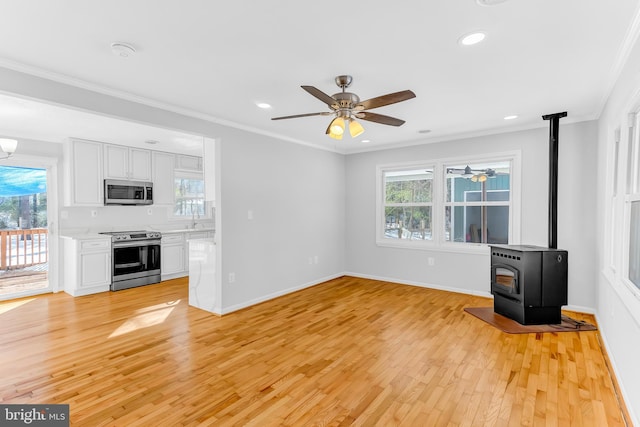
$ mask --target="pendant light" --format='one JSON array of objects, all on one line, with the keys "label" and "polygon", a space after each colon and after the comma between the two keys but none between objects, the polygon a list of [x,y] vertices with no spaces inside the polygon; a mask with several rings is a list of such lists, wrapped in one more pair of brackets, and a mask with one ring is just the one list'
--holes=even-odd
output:
[{"label": "pendant light", "polygon": [[0,159],[6,159],[12,156],[16,150],[18,141],[14,139],[4,138],[0,138],[0,150],[2,150],[2,152],[6,153],[6,157],[0,157]]}]

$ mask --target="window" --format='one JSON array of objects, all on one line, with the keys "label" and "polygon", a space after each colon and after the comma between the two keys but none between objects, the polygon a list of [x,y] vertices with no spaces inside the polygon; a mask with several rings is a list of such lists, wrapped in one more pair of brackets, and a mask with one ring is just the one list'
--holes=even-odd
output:
[{"label": "window", "polygon": [[640,289],[640,131],[640,115],[633,113],[630,117],[630,122],[628,138],[629,143],[627,149],[628,156],[625,207],[625,233],[628,239],[628,247],[626,252],[627,278],[631,286],[635,286],[636,290]]},{"label": "window", "polygon": [[384,171],[384,237],[390,239],[432,240],[432,218],[433,204],[432,200],[433,168],[423,168],[425,169],[389,171]]},{"label": "window", "polygon": [[488,243],[505,244],[509,243],[510,201],[510,161],[503,162],[466,164],[460,163],[445,166],[446,181],[444,210],[445,226],[444,241],[453,242]]},{"label": "window", "polygon": [[174,180],[174,190],[175,194],[174,203],[174,216],[179,217],[196,217],[200,218],[205,216],[205,207],[204,180],[201,174],[182,172],[176,172]]},{"label": "window", "polygon": [[378,167],[378,192],[376,240],[379,245],[426,248],[472,248],[471,244],[500,244],[517,243],[519,233],[514,232],[520,224],[514,224],[514,218],[518,218],[517,214],[519,198],[514,201],[512,172],[519,159],[519,152],[493,156],[489,159],[438,161],[432,163],[383,166]]},{"label": "window", "polygon": [[640,201],[635,201],[631,203],[630,226],[629,258],[629,279],[636,287],[640,288]]}]

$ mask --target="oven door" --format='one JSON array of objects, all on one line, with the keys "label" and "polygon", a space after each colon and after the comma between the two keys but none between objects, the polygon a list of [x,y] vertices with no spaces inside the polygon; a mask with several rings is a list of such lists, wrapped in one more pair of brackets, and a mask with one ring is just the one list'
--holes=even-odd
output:
[{"label": "oven door", "polygon": [[120,282],[150,276],[160,275],[160,239],[152,239],[148,240],[124,242],[113,243],[113,282]]},{"label": "oven door", "polygon": [[502,264],[493,264],[491,267],[491,291],[504,295],[512,297],[520,297],[519,280],[519,271],[515,267]]}]

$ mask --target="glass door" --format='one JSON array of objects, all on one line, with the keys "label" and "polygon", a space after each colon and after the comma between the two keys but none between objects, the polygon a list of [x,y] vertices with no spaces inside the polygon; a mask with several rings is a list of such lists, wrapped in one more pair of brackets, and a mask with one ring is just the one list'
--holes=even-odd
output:
[{"label": "glass door", "polygon": [[51,291],[49,276],[49,248],[50,244],[48,212],[47,181],[47,169],[14,165],[4,161],[0,166],[0,300],[47,292]]}]

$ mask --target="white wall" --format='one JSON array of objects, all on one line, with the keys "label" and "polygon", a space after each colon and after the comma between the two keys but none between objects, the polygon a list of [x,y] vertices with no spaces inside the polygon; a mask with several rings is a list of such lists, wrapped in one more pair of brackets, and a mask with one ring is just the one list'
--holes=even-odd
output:
[{"label": "white wall", "polygon": [[[597,253],[597,316],[599,327],[619,382],[634,425],[640,425],[640,298],[632,292],[622,279],[626,275],[618,259],[616,271],[610,268],[611,264],[608,249],[613,235],[613,248],[619,255],[624,249],[624,236],[616,234],[609,226],[613,167],[612,157],[615,130],[619,127],[624,128],[628,122],[628,114],[640,105],[640,42],[636,41],[630,52],[629,58],[618,79],[599,121],[599,130],[597,164],[597,239],[595,245]],[[627,164],[625,153],[621,153],[621,165]],[[616,221],[621,229],[622,217],[618,214]]]},{"label": "white wall", "polygon": [[[509,133],[388,150],[349,155],[346,162],[347,178],[347,270],[353,274],[371,277],[386,278],[400,282],[455,290],[475,294],[488,295],[490,290],[490,264],[488,251],[477,254],[401,249],[377,246],[375,241],[376,165],[466,156],[479,156],[494,152],[520,151],[522,156],[522,178],[521,244],[548,246],[548,123],[541,120],[545,127],[533,130]],[[595,307],[595,275],[593,243],[595,239],[595,174],[597,126],[595,122],[563,125],[560,120],[559,164],[558,247],[569,251],[569,306],[592,312]],[[426,257],[435,257],[435,266],[427,266]]]},{"label": "white wall", "polygon": [[[266,137],[238,131],[221,136],[221,178],[222,235],[223,253],[222,257],[223,311],[229,311],[340,275],[344,270],[344,238],[345,222],[344,185],[344,156]],[[229,283],[229,273],[235,273],[235,283]],[[253,218],[249,220],[249,210]]]}]

